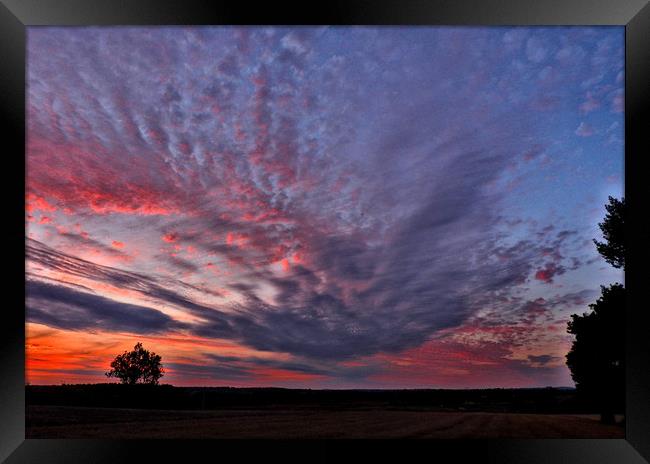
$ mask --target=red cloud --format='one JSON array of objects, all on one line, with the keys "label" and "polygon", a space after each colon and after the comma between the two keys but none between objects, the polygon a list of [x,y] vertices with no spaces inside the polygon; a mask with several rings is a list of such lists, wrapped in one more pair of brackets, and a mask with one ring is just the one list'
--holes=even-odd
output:
[{"label": "red cloud", "polygon": [[41,197],[33,193],[28,193],[26,196],[26,212],[32,212],[36,210],[41,211],[48,212],[52,212],[57,210],[57,208],[49,203],[48,201]]},{"label": "red cloud", "polygon": [[552,283],[555,276],[563,274],[565,272],[565,268],[557,265],[553,263],[549,263],[542,269],[538,270],[535,274],[534,279],[542,281],[546,283]]},{"label": "red cloud", "polygon": [[[390,368],[373,376],[373,380],[379,381],[387,385],[407,383],[411,385],[429,386],[434,385],[441,388],[462,388],[467,386],[469,381],[475,387],[524,387],[539,386],[540,376],[547,385],[567,385],[571,383],[566,368],[536,369],[520,359],[525,358],[526,348],[532,343],[541,344],[539,349],[554,353],[559,350],[545,346],[543,340],[538,340],[538,334],[547,334],[547,326],[536,327],[528,326],[510,326],[490,327],[472,324],[455,328],[440,338],[429,341],[418,347],[395,353],[374,355],[369,361],[376,360],[389,364]],[[534,369],[535,376],[530,375]]]},{"label": "red cloud", "polygon": [[[119,213],[149,215],[167,215],[180,210],[178,206],[185,197],[182,192],[175,195],[173,180],[164,177],[150,180],[150,173],[154,171],[164,173],[169,171],[163,161],[153,156],[129,157],[128,166],[125,161],[98,143],[76,144],[67,144],[32,137],[28,139],[27,158],[30,174],[27,180],[29,190],[38,194],[27,194],[28,211],[35,208],[47,211],[53,210],[52,200],[67,213],[74,213],[76,209],[87,210],[102,214],[111,213]],[[112,162],[104,162],[110,158]]]},{"label": "red cloud", "polygon": [[248,234],[244,233],[238,233],[228,232],[226,236],[226,243],[231,246],[236,246],[242,248],[248,243],[250,238]]},{"label": "red cloud", "polygon": [[178,239],[178,235],[177,233],[173,233],[169,232],[171,233],[167,233],[162,236],[162,240],[168,243],[172,243],[177,241]]},{"label": "red cloud", "polygon": [[59,190],[54,186],[45,187],[41,184],[37,186],[40,191],[47,192],[50,196],[67,205],[66,211],[72,212],[73,208],[88,208],[98,214],[116,213],[150,215],[170,215],[177,209],[160,204],[155,194],[139,186],[115,186],[115,191],[122,187],[129,192],[126,196],[112,192],[103,192],[86,185],[75,185]]},{"label": "red cloud", "polygon": [[124,247],[124,243],[122,242],[113,240],[112,242],[112,246],[116,248],[122,248]]},{"label": "red cloud", "polygon": [[535,279],[546,282],[546,283],[550,283],[554,280],[552,279],[553,275],[550,271],[546,270],[538,270],[535,275]]}]

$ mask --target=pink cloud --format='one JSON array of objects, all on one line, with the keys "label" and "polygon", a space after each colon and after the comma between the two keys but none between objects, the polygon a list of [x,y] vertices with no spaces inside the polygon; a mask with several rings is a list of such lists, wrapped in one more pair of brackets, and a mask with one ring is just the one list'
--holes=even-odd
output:
[{"label": "pink cloud", "polygon": [[[38,196],[28,195],[27,202],[35,208],[50,210],[54,207],[51,200],[63,208],[64,212],[71,214],[79,210],[91,211],[100,214],[115,213],[149,215],[169,215],[179,210],[178,206],[185,195],[181,193],[182,198],[178,198],[172,184],[165,178],[150,179],[149,173],[156,169],[163,173],[168,172],[156,157],[135,157],[129,160],[116,158],[105,146],[88,142],[75,144],[63,143],[42,138],[28,137],[27,154],[30,169],[26,184],[29,190],[39,192]],[[115,160],[111,163],[105,163],[106,159]]]},{"label": "pink cloud", "polygon": [[162,236],[162,240],[168,243],[173,243],[177,241],[178,239],[178,233],[172,232],[168,232],[170,233],[167,233]]},{"label": "pink cloud", "polygon": [[596,100],[591,92],[587,92],[587,97],[585,101],[581,104],[579,108],[581,113],[585,114],[593,111],[601,107],[600,101]]},{"label": "pink cloud", "polygon": [[58,209],[53,205],[43,198],[33,193],[28,193],[26,196],[26,211],[31,212],[38,211],[49,212],[53,212]]},{"label": "pink cloud", "polygon": [[552,283],[555,276],[563,274],[566,270],[561,266],[559,266],[553,263],[548,263],[543,269],[539,269],[535,274],[534,278],[545,283]]}]

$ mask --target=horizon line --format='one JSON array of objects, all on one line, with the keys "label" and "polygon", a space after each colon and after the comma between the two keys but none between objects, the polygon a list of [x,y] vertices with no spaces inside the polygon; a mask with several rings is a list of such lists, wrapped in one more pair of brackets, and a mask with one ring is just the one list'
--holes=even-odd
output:
[{"label": "horizon line", "polygon": [[[440,390],[454,391],[473,390],[522,390],[545,389],[553,389],[576,390],[576,387],[564,386],[547,386],[525,387],[484,387],[438,388],[434,387],[426,388],[310,388],[306,387],[298,388],[292,387],[268,386],[256,387],[252,386],[248,387],[220,385],[206,386],[179,386],[171,384],[158,384],[154,386],[164,386],[178,388],[205,388],[238,389],[256,389],[260,390],[265,389],[300,390],[329,391],[417,391]],[[26,383],[24,387],[51,387],[74,386],[109,385],[130,385],[115,382],[106,382],[104,383],[72,383],[50,384],[32,384]],[[150,384],[136,383],[131,385],[152,385]]]}]

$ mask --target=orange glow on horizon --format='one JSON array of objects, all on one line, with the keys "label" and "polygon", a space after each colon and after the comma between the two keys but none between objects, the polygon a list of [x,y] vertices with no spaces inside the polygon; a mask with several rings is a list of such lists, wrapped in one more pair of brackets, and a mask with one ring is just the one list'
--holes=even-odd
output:
[{"label": "orange glow on horizon", "polygon": [[[145,348],[162,356],[163,364],[185,364],[204,365],[209,361],[209,354],[245,359],[252,358],[262,359],[287,360],[288,356],[284,354],[261,352],[230,341],[204,338],[180,334],[147,336],[125,333],[85,332],[62,330],[35,323],[26,323],[26,382],[34,384],[83,383],[102,383],[112,381],[103,375],[110,369],[110,363],[116,355],[132,349],[137,342],[142,342]],[[175,375],[174,369],[169,368],[160,382],[178,385],[224,385],[228,383],[217,378],[205,379],[198,377],[183,378]],[[309,379],[314,376],[294,372],[261,368],[256,374],[262,382],[277,380],[286,381]],[[249,385],[255,385],[257,380],[251,380]]]}]

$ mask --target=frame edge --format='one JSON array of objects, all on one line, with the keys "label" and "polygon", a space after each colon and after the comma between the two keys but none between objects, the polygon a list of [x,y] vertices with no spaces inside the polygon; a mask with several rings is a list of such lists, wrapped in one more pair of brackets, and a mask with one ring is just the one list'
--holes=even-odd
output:
[{"label": "frame edge", "polygon": [[[647,335],[648,314],[644,307],[643,292],[647,285],[642,276],[649,260],[647,238],[650,234],[648,224],[639,213],[630,215],[626,235],[630,243],[626,260],[625,286],[628,290],[627,315],[626,419],[626,439],[646,460],[650,460],[650,443],[647,439],[650,434],[650,378],[647,362],[642,356],[650,352],[650,340]],[[642,207],[647,206],[643,190],[649,174],[641,160],[650,150],[647,132],[647,124],[650,105],[650,90],[647,85],[650,80],[650,50],[649,46],[650,30],[650,2],[646,4],[626,25],[625,102],[625,171],[626,175],[625,188],[626,201],[631,211],[643,211]]]},{"label": "frame edge", "polygon": [[[0,354],[0,364],[4,368],[0,379],[0,408],[3,417],[0,441],[0,461],[6,459],[9,454],[25,440],[25,390],[24,386],[25,344],[24,304],[24,276],[8,272],[7,287],[15,289],[22,288],[23,292],[13,291],[14,296],[6,301],[2,312],[3,344]],[[4,4],[0,4],[0,108],[5,124],[3,142],[8,143],[10,148],[5,151],[11,167],[6,167],[8,176],[16,176],[24,187],[24,160],[20,163],[17,154],[24,153],[25,125],[25,51],[26,27]],[[2,188],[6,207],[12,220],[24,221],[24,188],[20,191],[10,186],[10,182],[3,182]],[[16,260],[24,260],[24,232],[17,228],[6,234],[8,241],[6,249],[17,255]]]}]

